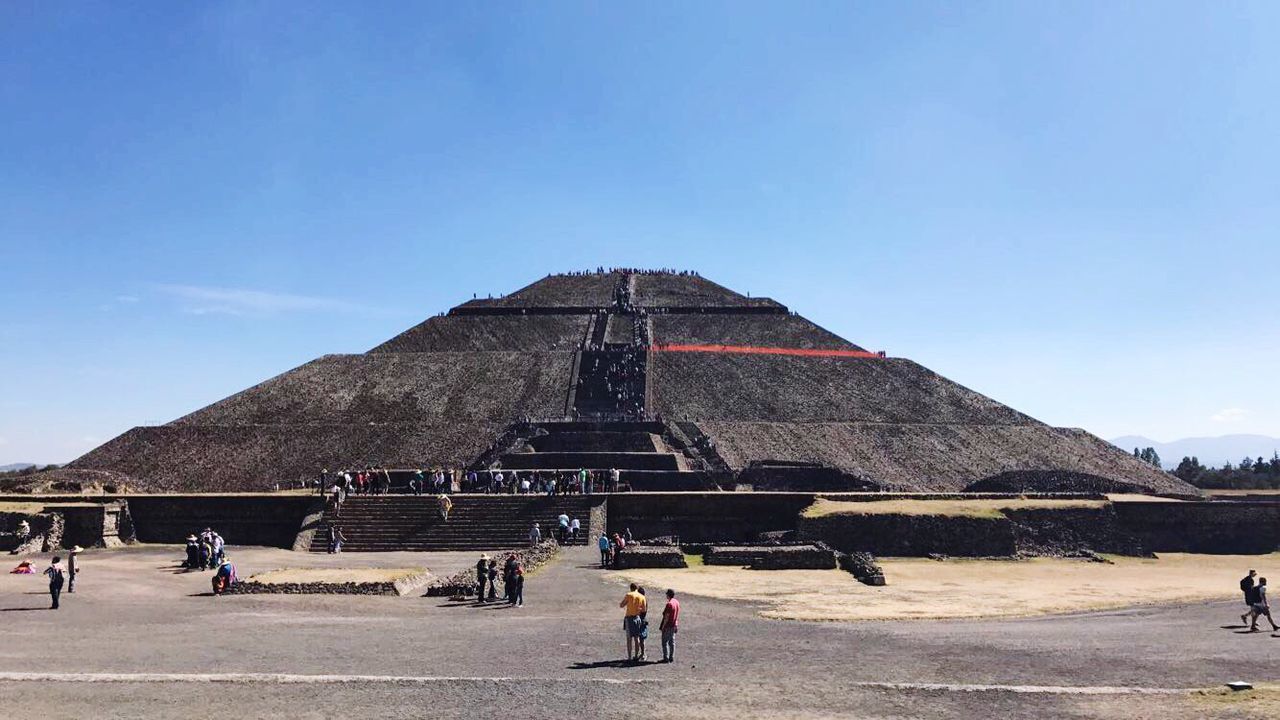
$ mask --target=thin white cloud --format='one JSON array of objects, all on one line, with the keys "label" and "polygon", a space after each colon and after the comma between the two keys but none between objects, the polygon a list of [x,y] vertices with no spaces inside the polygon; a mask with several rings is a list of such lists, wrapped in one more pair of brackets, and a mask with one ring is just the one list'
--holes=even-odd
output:
[{"label": "thin white cloud", "polygon": [[244,316],[315,312],[375,314],[381,312],[375,308],[337,299],[247,289],[165,284],[157,286],[158,290],[178,299],[180,311],[196,315],[221,315]]},{"label": "thin white cloud", "polygon": [[1211,416],[1210,421],[1217,423],[1233,423],[1241,421],[1245,419],[1251,414],[1249,410],[1242,408],[1231,407],[1233,408],[1224,408]]},{"label": "thin white cloud", "polygon": [[141,300],[139,297],[131,295],[120,295],[115,297],[116,301],[122,304],[132,304],[137,303]]}]

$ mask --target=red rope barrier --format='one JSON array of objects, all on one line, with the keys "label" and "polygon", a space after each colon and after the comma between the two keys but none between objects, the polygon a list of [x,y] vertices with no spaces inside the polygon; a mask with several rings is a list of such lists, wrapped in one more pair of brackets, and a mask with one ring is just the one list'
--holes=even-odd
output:
[{"label": "red rope barrier", "polygon": [[655,344],[650,347],[651,352],[708,352],[742,354],[756,354],[819,357],[876,358],[885,358],[885,353],[859,350],[814,349],[763,347],[727,345],[693,345],[671,344]]}]

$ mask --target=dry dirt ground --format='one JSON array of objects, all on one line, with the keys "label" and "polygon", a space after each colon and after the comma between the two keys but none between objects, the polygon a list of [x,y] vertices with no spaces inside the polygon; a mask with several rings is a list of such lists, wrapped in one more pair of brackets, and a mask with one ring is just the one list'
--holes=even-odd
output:
[{"label": "dry dirt ground", "polygon": [[609,574],[623,582],[631,579],[653,587],[677,586],[688,592],[710,597],[763,603],[763,618],[840,621],[1012,617],[1235,598],[1239,595],[1237,582],[1247,568],[1257,568],[1264,577],[1269,572],[1280,583],[1280,554],[1261,556],[1227,556],[1163,554],[1157,559],[1111,557],[1113,564],[1048,558],[1013,561],[989,560],[932,560],[919,558],[881,559],[889,584],[884,587],[868,587],[841,570],[754,571],[736,567],[695,565],[684,570],[662,569],[630,570]]},{"label": "dry dirt ground", "polygon": [[[528,578],[523,609],[421,597],[287,596],[209,597],[208,574],[177,571],[182,548],[153,546],[84,553],[78,591],[52,612],[41,576],[0,575],[0,716],[19,718],[178,718],[227,713],[238,718],[417,717],[786,718],[1079,717],[1129,718],[1274,717],[1278,699],[1271,689],[1240,695],[1195,692],[1235,679],[1280,680],[1280,637],[1239,633],[1236,599],[1029,618],[927,621],[797,622],[760,617],[772,604],[699,595],[695,584],[678,585],[685,606],[676,664],[625,665],[620,627],[620,580],[593,567],[594,551],[574,548]],[[472,554],[301,555],[278,550],[232,548],[243,575],[286,567],[425,567],[443,575],[475,562]],[[656,632],[649,655],[658,655]]]}]

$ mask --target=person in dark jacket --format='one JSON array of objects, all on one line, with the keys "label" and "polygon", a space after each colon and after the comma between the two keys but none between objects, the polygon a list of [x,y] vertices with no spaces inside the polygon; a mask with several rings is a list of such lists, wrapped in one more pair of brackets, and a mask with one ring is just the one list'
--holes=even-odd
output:
[{"label": "person in dark jacket", "polygon": [[503,576],[505,593],[506,600],[511,603],[514,603],[513,596],[514,578],[515,572],[518,566],[518,562],[514,554],[509,554],[504,566]]},{"label": "person in dark jacket", "polygon": [[476,565],[477,600],[480,602],[485,602],[485,587],[488,576],[490,557],[486,554],[482,554]]},{"label": "person in dark jacket", "polygon": [[49,590],[52,601],[51,609],[59,609],[59,600],[65,580],[65,571],[61,563],[61,558],[56,556],[51,559],[51,564],[44,572],[49,578]]},{"label": "person in dark jacket", "polygon": [[511,598],[510,603],[519,607],[523,605],[524,572],[522,566],[517,565],[513,574],[512,586],[510,594]]},{"label": "person in dark jacket", "polygon": [[497,601],[496,590],[496,582],[499,572],[496,559],[490,559],[488,567],[488,575],[489,587],[487,601]]}]

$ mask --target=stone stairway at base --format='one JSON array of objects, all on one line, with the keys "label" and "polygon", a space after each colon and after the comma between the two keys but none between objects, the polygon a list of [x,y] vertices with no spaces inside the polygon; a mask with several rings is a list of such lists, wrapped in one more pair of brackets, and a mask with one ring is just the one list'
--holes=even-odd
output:
[{"label": "stone stairway at base", "polygon": [[339,516],[327,509],[310,545],[311,552],[326,552],[328,543],[325,529],[330,521],[340,527],[346,539],[342,550],[351,552],[393,551],[491,550],[522,547],[528,544],[528,535],[533,522],[539,523],[544,535],[558,526],[558,516],[562,513],[579,520],[582,527],[577,544],[587,544],[591,529],[589,519],[591,506],[605,502],[605,496],[565,495],[550,497],[542,495],[452,495],[453,507],[447,522],[440,519],[438,501],[434,495],[348,496]]}]

